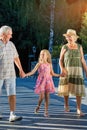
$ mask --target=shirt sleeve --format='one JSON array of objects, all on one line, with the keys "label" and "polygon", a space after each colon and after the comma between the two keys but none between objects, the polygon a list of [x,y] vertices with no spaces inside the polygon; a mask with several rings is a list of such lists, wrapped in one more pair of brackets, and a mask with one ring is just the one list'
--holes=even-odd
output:
[{"label": "shirt sleeve", "polygon": [[14,58],[19,57],[19,55],[15,46],[11,41],[11,45],[13,53]]}]

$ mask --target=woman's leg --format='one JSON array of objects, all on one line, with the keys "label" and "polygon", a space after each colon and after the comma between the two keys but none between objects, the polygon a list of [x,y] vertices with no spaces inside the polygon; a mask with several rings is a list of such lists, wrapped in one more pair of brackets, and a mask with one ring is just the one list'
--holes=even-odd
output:
[{"label": "woman's leg", "polygon": [[80,96],[76,96],[77,104],[77,114],[81,115],[79,116],[84,116],[84,114],[81,110],[81,101],[82,97]]},{"label": "woman's leg", "polygon": [[49,99],[49,92],[46,92],[45,95],[45,111],[44,116],[48,116],[48,111]]},{"label": "woman's leg", "polygon": [[41,93],[39,96],[38,105],[35,110],[35,113],[39,113],[38,112],[40,108],[40,106],[44,98],[44,93]]},{"label": "woman's leg", "polygon": [[65,112],[69,112],[70,111],[69,108],[69,103],[68,102],[69,96],[64,96],[64,103],[65,101],[64,106]]}]

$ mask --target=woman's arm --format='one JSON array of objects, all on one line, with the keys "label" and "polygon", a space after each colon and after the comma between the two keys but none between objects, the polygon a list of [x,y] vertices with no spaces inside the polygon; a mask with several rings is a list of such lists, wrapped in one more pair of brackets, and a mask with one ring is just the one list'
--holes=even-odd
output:
[{"label": "woman's arm", "polygon": [[81,55],[81,59],[84,71],[85,71],[87,77],[87,67],[86,62],[84,58],[83,49],[81,45],[80,49]]},{"label": "woman's arm", "polygon": [[64,66],[64,55],[66,51],[67,50],[63,47],[65,46],[63,46],[60,53],[59,63],[61,71],[61,73],[64,73],[62,74],[67,75],[67,71]]}]

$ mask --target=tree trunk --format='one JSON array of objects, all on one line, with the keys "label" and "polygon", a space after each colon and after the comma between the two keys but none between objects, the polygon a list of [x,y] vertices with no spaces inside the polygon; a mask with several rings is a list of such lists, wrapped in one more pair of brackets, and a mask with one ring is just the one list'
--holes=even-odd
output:
[{"label": "tree trunk", "polygon": [[51,6],[50,19],[50,32],[49,45],[49,50],[51,54],[53,49],[53,44],[54,30],[54,12],[55,4],[55,0],[51,0]]}]

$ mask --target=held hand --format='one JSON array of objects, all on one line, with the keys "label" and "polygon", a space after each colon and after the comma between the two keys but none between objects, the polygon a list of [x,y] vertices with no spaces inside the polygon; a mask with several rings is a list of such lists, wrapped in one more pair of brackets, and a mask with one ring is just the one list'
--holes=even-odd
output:
[{"label": "held hand", "polygon": [[30,76],[30,73],[29,72],[25,74],[25,78],[26,77]]},{"label": "held hand", "polygon": [[23,70],[19,72],[21,73],[19,73],[21,78],[24,78],[26,76],[24,71]]},{"label": "held hand", "polygon": [[68,71],[64,68],[62,70],[62,74],[63,76],[67,76],[68,75]]},{"label": "held hand", "polygon": [[29,74],[27,73],[26,72],[25,77],[27,77],[28,79]]},{"label": "held hand", "polygon": [[63,77],[64,77],[66,76],[62,73],[58,76]]}]

